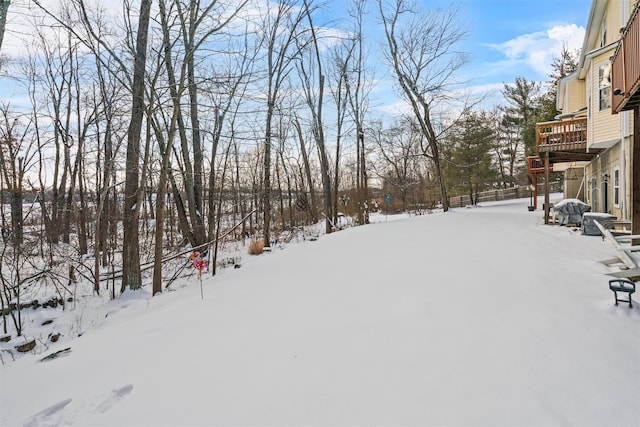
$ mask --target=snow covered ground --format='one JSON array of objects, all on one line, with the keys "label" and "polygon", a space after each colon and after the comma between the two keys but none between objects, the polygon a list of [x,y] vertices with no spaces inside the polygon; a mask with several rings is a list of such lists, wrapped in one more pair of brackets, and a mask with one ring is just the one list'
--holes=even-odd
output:
[{"label": "snow covered ground", "polygon": [[71,348],[60,357],[41,362],[46,354],[28,355],[0,367],[0,426],[48,426],[361,425],[606,426],[640,425],[640,307],[615,306],[602,260],[614,255],[599,237],[583,236],[578,229],[543,225],[542,211],[527,212],[528,199],[401,219],[350,229],[255,257],[245,256],[241,267],[204,280],[204,301],[196,277],[153,299],[148,291],[130,292],[104,306],[72,310],[44,309],[55,322],[75,323],[86,329],[81,337],[51,344],[48,353]]}]

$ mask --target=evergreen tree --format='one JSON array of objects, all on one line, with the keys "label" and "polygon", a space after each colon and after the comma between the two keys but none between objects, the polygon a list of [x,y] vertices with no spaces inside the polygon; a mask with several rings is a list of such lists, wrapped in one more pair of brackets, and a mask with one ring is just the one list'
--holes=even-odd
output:
[{"label": "evergreen tree", "polygon": [[452,193],[469,195],[473,204],[477,203],[473,195],[492,187],[498,177],[498,173],[493,163],[492,152],[496,135],[493,129],[493,119],[485,112],[469,112],[462,117],[455,133],[447,140],[446,151],[447,160],[445,169],[449,187]]},{"label": "evergreen tree", "polygon": [[514,84],[505,84],[502,92],[508,104],[504,109],[505,115],[505,124],[512,128],[523,142],[526,156],[535,154],[535,131],[537,103],[540,89],[540,83],[533,81],[529,81],[523,77],[517,77]]}]

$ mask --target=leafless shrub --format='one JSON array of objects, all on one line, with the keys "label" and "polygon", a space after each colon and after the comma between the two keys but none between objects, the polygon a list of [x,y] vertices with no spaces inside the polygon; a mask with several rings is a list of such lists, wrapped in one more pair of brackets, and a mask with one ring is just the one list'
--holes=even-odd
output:
[{"label": "leafless shrub", "polygon": [[253,255],[259,255],[263,253],[264,251],[264,244],[263,240],[252,240],[249,244],[248,254]]}]

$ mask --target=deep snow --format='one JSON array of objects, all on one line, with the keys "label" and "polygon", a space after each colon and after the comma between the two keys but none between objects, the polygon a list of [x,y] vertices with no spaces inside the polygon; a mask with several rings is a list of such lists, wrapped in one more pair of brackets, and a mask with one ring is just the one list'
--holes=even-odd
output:
[{"label": "deep snow", "polygon": [[64,356],[42,363],[43,354],[28,355],[0,367],[0,426],[28,426],[363,425],[606,426],[640,425],[640,302],[631,310],[624,303],[617,307],[608,286],[607,267],[597,262],[614,255],[600,237],[584,236],[574,228],[544,225],[541,211],[527,212],[528,199],[396,220],[346,230],[255,257],[244,256],[242,267],[204,278],[204,301],[196,277],[153,299],[147,291],[130,292],[102,307],[47,311],[52,320],[87,330],[80,338],[64,338],[50,347],[48,353],[72,347]]}]

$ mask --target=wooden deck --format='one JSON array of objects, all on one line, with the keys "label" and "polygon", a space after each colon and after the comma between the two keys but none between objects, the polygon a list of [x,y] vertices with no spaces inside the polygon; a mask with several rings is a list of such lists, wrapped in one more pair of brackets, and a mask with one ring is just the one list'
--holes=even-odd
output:
[{"label": "wooden deck", "polygon": [[637,2],[626,27],[624,28],[620,42],[613,56],[612,63],[612,112],[617,113],[627,110],[631,110],[640,105],[640,2]]},{"label": "wooden deck", "polygon": [[[528,168],[528,172],[532,174],[543,173],[545,169],[543,160],[538,156],[530,156],[528,157],[527,158]],[[550,172],[553,172],[553,166],[550,166]]]},{"label": "wooden deck", "polygon": [[587,118],[577,119],[538,123],[536,126],[536,146],[538,152],[569,151],[586,151],[587,145]]}]

